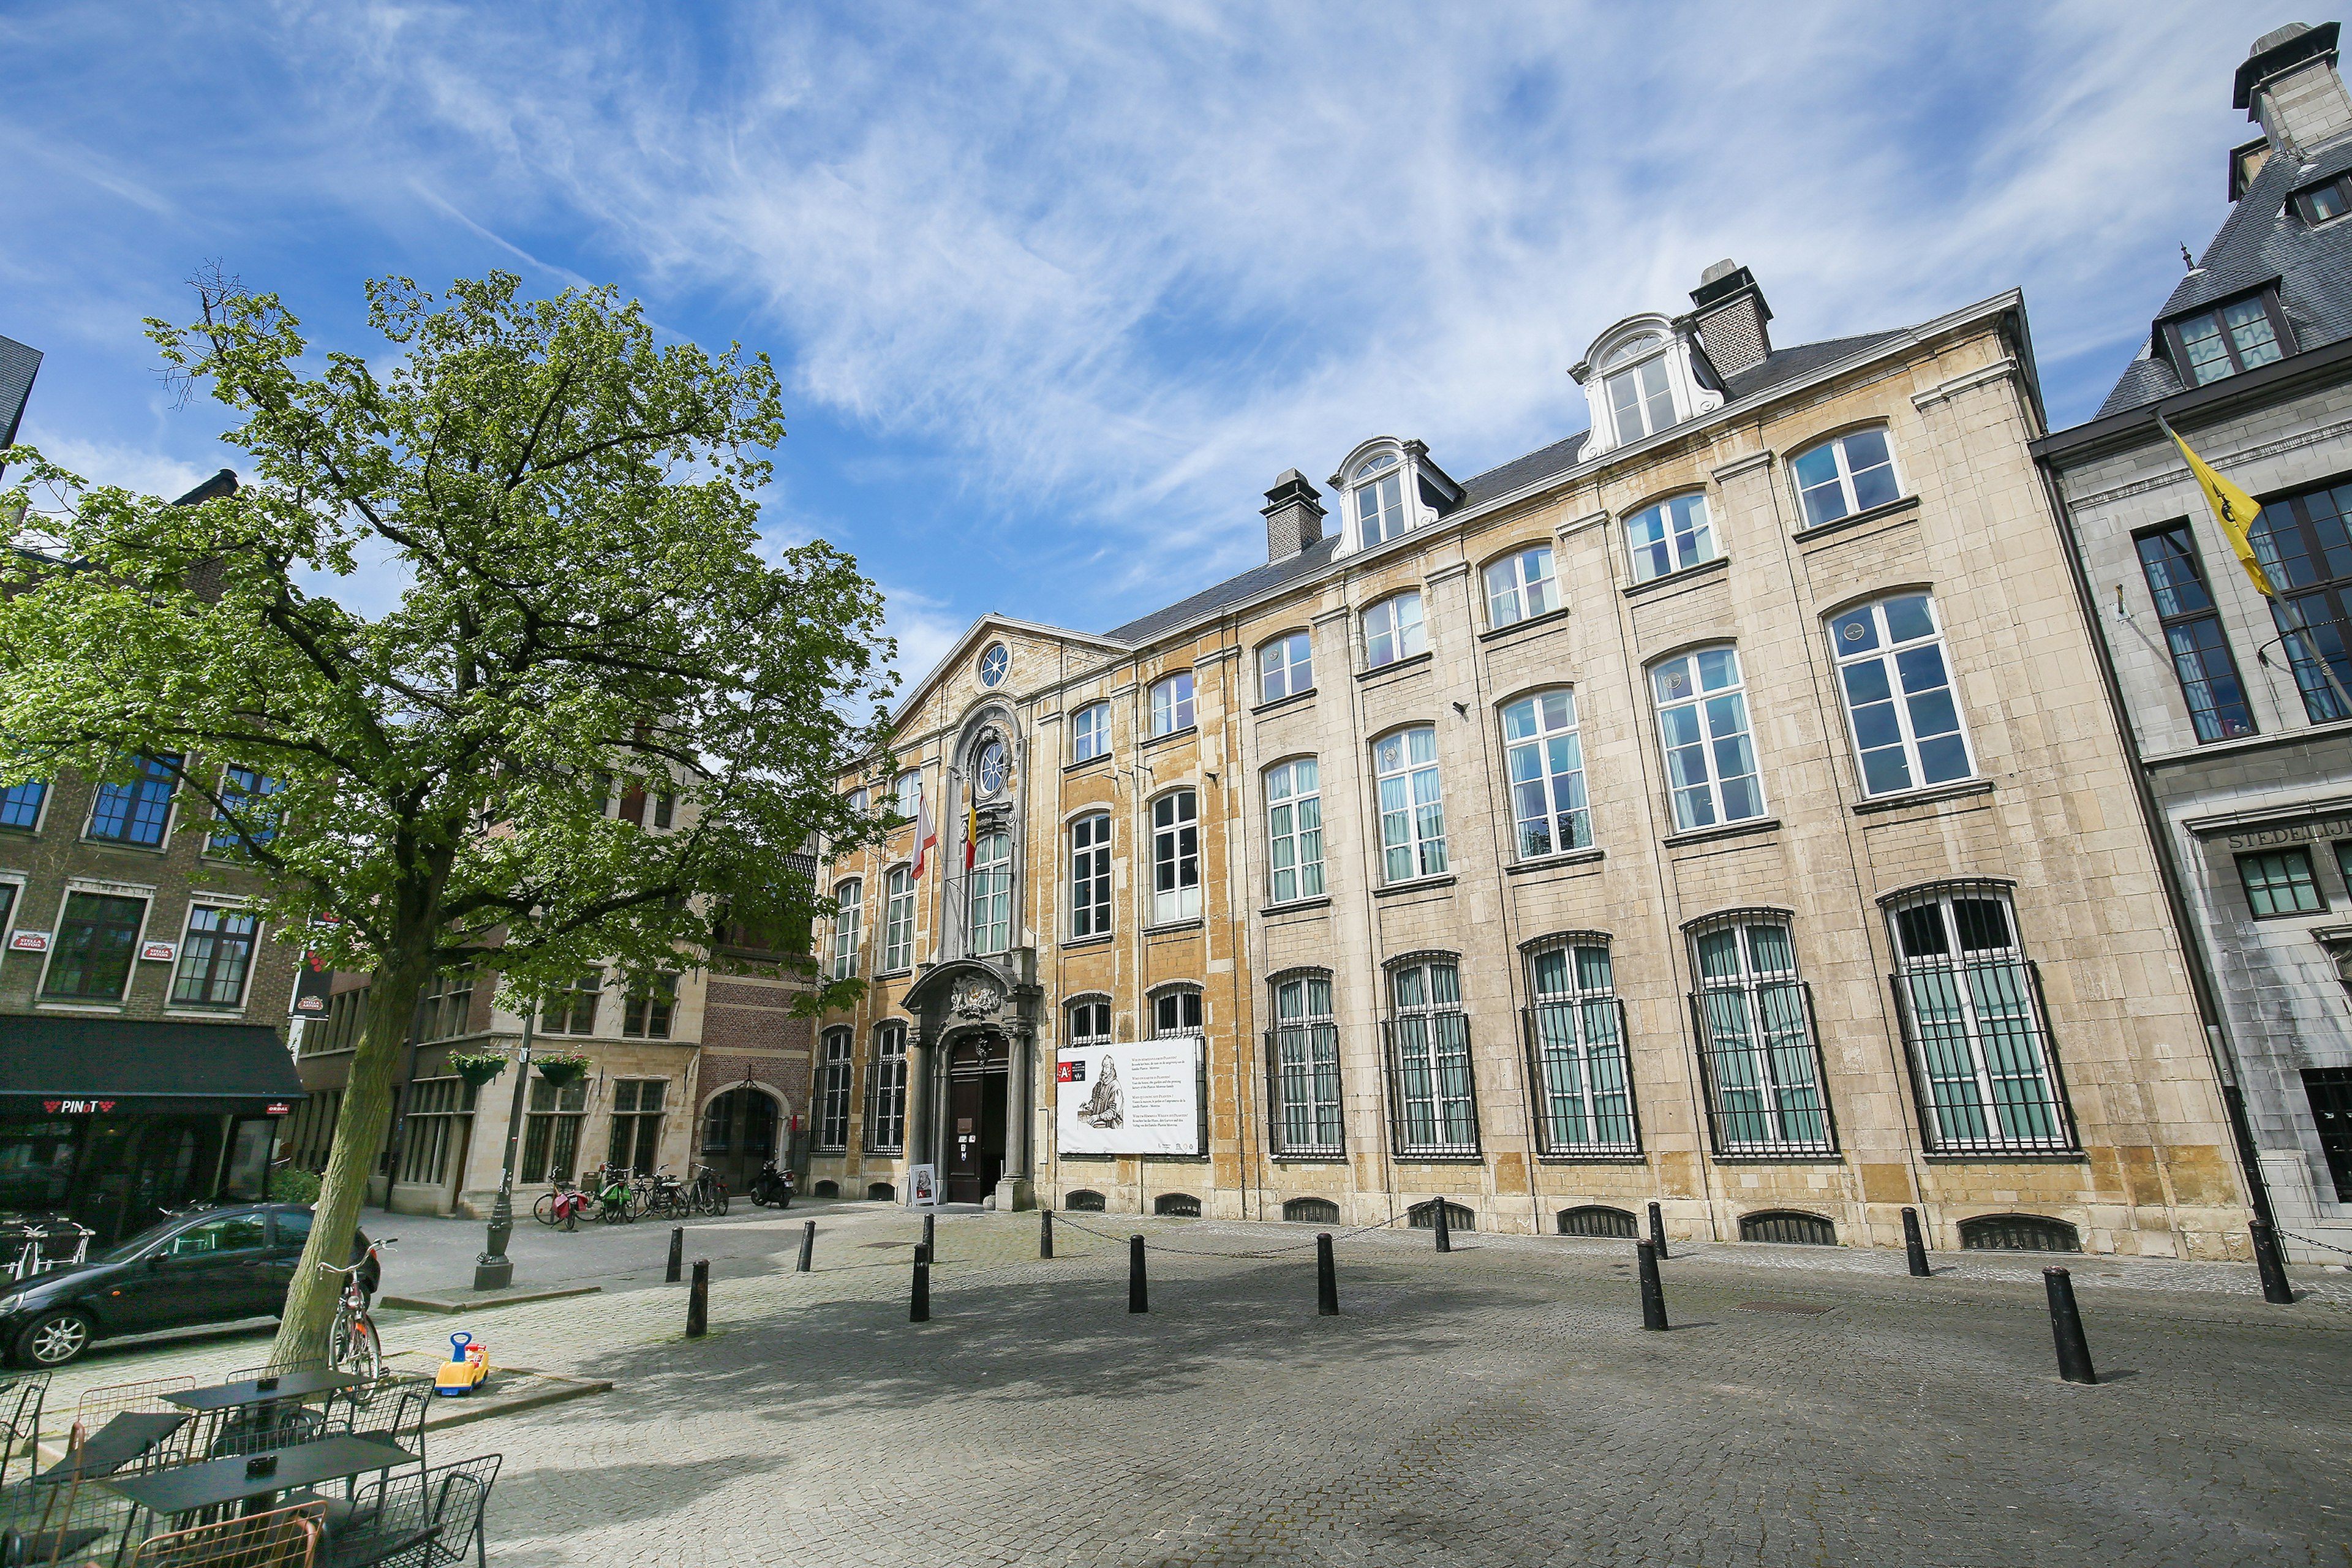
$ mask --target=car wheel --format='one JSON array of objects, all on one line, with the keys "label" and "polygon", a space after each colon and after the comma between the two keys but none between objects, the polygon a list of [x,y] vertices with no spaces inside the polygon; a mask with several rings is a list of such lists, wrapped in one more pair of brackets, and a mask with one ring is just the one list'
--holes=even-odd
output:
[{"label": "car wheel", "polygon": [[94,1323],[87,1314],[72,1309],[56,1309],[37,1315],[19,1334],[13,1348],[18,1363],[42,1369],[60,1367],[79,1358],[94,1338]]}]

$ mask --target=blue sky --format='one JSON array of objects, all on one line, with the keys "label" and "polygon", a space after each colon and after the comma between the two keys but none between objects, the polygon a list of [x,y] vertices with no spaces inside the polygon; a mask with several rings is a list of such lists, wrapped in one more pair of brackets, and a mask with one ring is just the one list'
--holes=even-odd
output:
[{"label": "blue sky", "polygon": [[209,260],[288,300],[317,343],[366,351],[360,280],[395,272],[431,285],[502,267],[545,290],[613,281],[674,334],[765,350],[786,378],[789,429],[763,516],[777,541],[822,536],[854,552],[887,592],[910,677],[983,611],[1101,630],[1262,559],[1261,493],[1286,467],[1320,480],[1363,437],[1419,437],[1457,478],[1494,466],[1583,425],[1570,366],[1601,327],[1634,310],[1682,308],[1705,265],[1728,256],[1755,269],[1783,345],[1903,324],[2021,285],[2054,422],[2086,419],[2145,335],[2149,316],[2224,215],[2224,151],[2253,132],[2229,105],[2231,75],[2257,34],[2289,18],[2217,5],[110,5],[15,0],[0,13],[0,331],[47,353],[22,437],[91,479],[170,492],[228,465],[216,405],[172,407],[140,318],[187,314],[186,276]]}]

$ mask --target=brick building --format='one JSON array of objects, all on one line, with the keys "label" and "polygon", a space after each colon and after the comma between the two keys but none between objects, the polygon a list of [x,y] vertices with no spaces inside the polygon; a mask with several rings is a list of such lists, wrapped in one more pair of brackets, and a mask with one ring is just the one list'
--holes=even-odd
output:
[{"label": "brick building", "polygon": [[[1907,328],[1776,349],[1761,286],[1730,262],[1709,269],[1687,309],[1612,324],[1574,368],[1588,426],[1492,471],[1457,481],[1421,441],[1378,437],[1347,449],[1322,491],[1294,468],[1267,491],[1265,564],[1099,636],[987,616],[911,694],[892,742],[898,770],[843,781],[906,822],[887,846],[831,865],[841,911],[819,958],[875,983],[863,1006],[820,1025],[811,1172],[820,1192],[904,1196],[911,1163],[936,1164],[948,1199],[1360,1224],[1410,1217],[1526,1232],[1625,1235],[1651,1200],[1676,1236],[1892,1245],[1913,1205],[1939,1247],[2027,1246],[2198,1257],[2243,1256],[2243,1188],[2198,1006],[2049,500],[2027,447],[2045,431],[2021,300],[2012,292]],[[939,840],[919,867],[916,821],[929,817]]]}]

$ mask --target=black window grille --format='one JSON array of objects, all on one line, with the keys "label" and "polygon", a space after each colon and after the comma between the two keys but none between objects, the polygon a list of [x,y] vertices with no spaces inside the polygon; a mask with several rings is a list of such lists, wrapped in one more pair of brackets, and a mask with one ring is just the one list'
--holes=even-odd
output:
[{"label": "black window grille", "polygon": [[1628,1211],[1603,1205],[1585,1205],[1560,1210],[1557,1216],[1559,1234],[1565,1236],[1622,1239],[1639,1239],[1639,1228],[1635,1215]]},{"label": "black window grille", "polygon": [[1715,1151],[1720,1156],[1801,1156],[1834,1153],[1835,1131],[1825,1093],[1809,985],[1799,977],[1789,927],[1778,914],[1722,916],[1692,930],[1699,989],[1689,995]]},{"label": "black window grille", "polygon": [[892,1184],[885,1182],[876,1182],[869,1184],[866,1194],[868,1200],[887,1202],[895,1200],[895,1189]]},{"label": "black window grille", "polygon": [[2186,703],[2200,743],[2253,734],[2257,731],[2229,643],[2221,626],[2189,522],[2184,519],[2136,536],[2137,548]]},{"label": "black window grille", "polygon": [[907,1026],[895,1021],[883,1024],[876,1031],[868,1074],[865,1133],[868,1152],[895,1153],[903,1148],[907,1084]]},{"label": "black window grille", "polygon": [[[1475,1229],[1475,1213],[1465,1205],[1447,1200],[1444,1203],[1449,1231],[1469,1231]],[[1435,1228],[1438,1200],[1430,1200],[1411,1206],[1408,1212],[1409,1223],[1412,1228],[1431,1229]]]},{"label": "black window grille", "polygon": [[812,1196],[825,1198],[838,1197],[840,1189],[838,1183],[829,1179],[817,1181],[814,1185]]},{"label": "black window grille", "polygon": [[1929,1147],[1943,1152],[2063,1152],[2076,1147],[2074,1127],[2050,1043],[2038,973],[2022,952],[2009,897],[1999,885],[1971,881],[1905,896],[1889,905],[1899,972],[1888,977],[1906,1038],[1922,1124]]},{"label": "black window grille", "polygon": [[1569,942],[1538,950],[1528,956],[1533,1003],[1523,1011],[1523,1031],[1529,1057],[1530,1081],[1538,1087],[1538,1128],[1540,1152],[1546,1156],[1629,1157],[1640,1152],[1639,1131],[1627,1055],[1624,1005],[1613,994],[1613,979],[1607,945],[1594,942]]},{"label": "black window grille", "polygon": [[1413,963],[1392,968],[1389,978],[1395,1011],[1385,1026],[1394,1152],[1400,1156],[1417,1158],[1477,1158],[1480,1150],[1469,1024],[1461,1008],[1457,966],[1448,959]]},{"label": "black window grille", "polygon": [[1766,1211],[1740,1216],[1739,1236],[1742,1241],[1827,1246],[1838,1245],[1834,1224],[1828,1218],[1795,1211]]},{"label": "black window grille", "polygon": [[1979,1215],[1960,1221],[1958,1230],[1963,1250],[1986,1250],[2056,1252],[2081,1252],[2078,1232],[2073,1225],[2054,1218],[2026,1215]]},{"label": "black window grille", "polygon": [[1276,1155],[1287,1157],[1334,1158],[1344,1157],[1338,1028],[1332,1016],[1331,985],[1328,974],[1318,973],[1276,978],[1274,986],[1277,1026],[1266,1035],[1270,1123]]},{"label": "black window grille", "polygon": [[2304,1068],[2301,1075],[2338,1202],[2352,1203],[2352,1068]]},{"label": "black window grille", "polygon": [[1105,1195],[1096,1191],[1081,1189],[1065,1194],[1063,1206],[1066,1211],[1097,1213],[1106,1212]]},{"label": "black window grille", "polygon": [[1155,1198],[1153,1213],[1157,1215],[1188,1217],[1201,1217],[1202,1205],[1199,1196],[1183,1194],[1163,1194]]},{"label": "black window grille", "polygon": [[1292,1223],[1337,1224],[1339,1218],[1339,1205],[1334,1201],[1323,1198],[1307,1197],[1286,1200],[1283,1205],[1283,1219]]},{"label": "black window grille", "polygon": [[845,1030],[826,1036],[824,1050],[824,1060],[819,1080],[814,1145],[821,1149],[835,1151],[846,1149],[850,1118],[853,1063],[851,1036]]}]

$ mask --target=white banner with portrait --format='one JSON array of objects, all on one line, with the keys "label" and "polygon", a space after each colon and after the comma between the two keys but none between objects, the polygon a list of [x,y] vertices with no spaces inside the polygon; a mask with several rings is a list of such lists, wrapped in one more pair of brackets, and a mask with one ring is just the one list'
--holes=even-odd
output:
[{"label": "white banner with portrait", "polygon": [[1063,1154],[1156,1154],[1197,1155],[1202,1152],[1201,1121],[1201,1039],[1196,1036],[1131,1043],[1108,1044],[1058,1050],[1056,1081],[1058,1152]]}]

